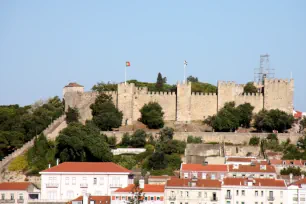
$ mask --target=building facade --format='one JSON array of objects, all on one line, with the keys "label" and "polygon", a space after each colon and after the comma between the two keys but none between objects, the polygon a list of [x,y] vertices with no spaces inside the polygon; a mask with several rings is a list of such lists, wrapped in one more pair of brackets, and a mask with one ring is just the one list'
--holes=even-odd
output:
[{"label": "building facade", "polygon": [[[244,89],[244,85],[237,84],[233,82],[218,81],[218,93],[193,93],[191,90],[191,83],[178,83],[176,93],[164,92],[149,92],[147,87],[141,88],[136,87],[133,83],[129,84],[122,83],[118,85],[117,91],[109,92],[104,92],[112,97],[113,101],[116,106],[123,114],[123,125],[131,124],[140,118],[140,110],[144,104],[154,101],[159,103],[162,107],[164,112],[164,119],[170,121],[188,122],[193,121],[202,120],[217,113],[224,105],[225,103],[234,101],[238,105],[246,103],[250,103],[254,108],[254,112],[258,112],[264,108],[265,110],[275,109],[279,109],[291,114],[293,113],[293,106],[294,84],[294,80],[264,79],[264,89],[258,93],[254,94],[243,93]],[[71,83],[64,87],[63,96],[65,100],[65,108],[68,109],[68,106],[78,108],[82,122],[92,118],[90,106],[98,95],[96,92],[84,92],[84,87],[76,83]]]},{"label": "building facade", "polygon": [[228,177],[239,178],[246,178],[250,177],[257,178],[277,178],[277,174],[274,166],[270,165],[260,164],[242,165],[236,164],[232,164],[234,165],[228,165]]},{"label": "building facade", "polygon": [[202,179],[221,180],[228,174],[228,166],[223,164],[222,165],[206,164],[183,164],[185,163],[181,164],[180,173],[180,178],[186,178],[184,179],[190,178],[188,179],[195,178]]},{"label": "building facade", "polygon": [[65,162],[58,165],[45,170],[40,172],[41,176],[41,199],[58,200],[70,200],[77,197],[87,194],[94,196],[110,196],[112,191],[114,191],[119,188],[125,187],[134,182],[131,173],[131,171],[111,162]]},{"label": "building facade", "polygon": [[31,183],[27,182],[14,182],[10,183],[6,182],[4,183],[0,183],[0,193],[1,197],[0,199],[0,203],[7,203],[18,204],[16,203],[23,204],[21,203],[27,204],[29,200],[41,199],[40,198],[40,190],[35,186]]}]

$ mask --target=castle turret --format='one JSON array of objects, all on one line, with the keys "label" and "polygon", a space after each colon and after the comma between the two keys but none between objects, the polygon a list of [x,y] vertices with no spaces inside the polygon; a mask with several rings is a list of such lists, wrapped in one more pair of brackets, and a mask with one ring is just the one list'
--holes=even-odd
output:
[{"label": "castle turret", "polygon": [[190,122],[191,120],[191,82],[187,82],[189,83],[178,83],[177,86],[177,115],[176,120],[180,122]]},{"label": "castle turret", "polygon": [[133,104],[134,92],[136,91],[135,86],[132,82],[131,84],[125,83],[120,83],[122,84],[118,84],[118,108],[121,112],[122,110],[123,116],[122,125],[131,125],[133,121]]},{"label": "castle turret", "polygon": [[73,82],[71,83],[70,83],[63,88],[63,96],[65,103],[65,111],[67,111],[69,106],[72,107],[76,107],[76,106],[81,100],[81,96],[84,92],[84,88],[83,86],[78,84],[78,83]]}]

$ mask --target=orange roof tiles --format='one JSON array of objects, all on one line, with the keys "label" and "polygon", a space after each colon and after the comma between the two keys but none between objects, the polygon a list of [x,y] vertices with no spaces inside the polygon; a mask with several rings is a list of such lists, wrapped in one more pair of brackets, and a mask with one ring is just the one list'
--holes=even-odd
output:
[{"label": "orange roof tiles", "polygon": [[242,178],[224,178],[223,183],[224,181],[223,186],[246,186],[248,185],[248,181],[252,181],[252,185],[255,186],[276,187],[286,187],[285,181],[284,180],[272,179],[264,178],[266,179],[252,178],[254,179]]},{"label": "orange roof tiles", "polygon": [[33,185],[29,182],[3,182],[5,183],[0,183],[0,190],[27,190],[30,185]]},{"label": "orange roof tiles", "polygon": [[[164,192],[164,185],[159,185],[145,184],[143,190],[141,191],[145,193],[154,192]],[[133,184],[132,184],[128,185],[128,186],[124,188],[120,188],[115,191],[116,193],[119,192],[133,192],[135,189],[135,185]]]},{"label": "orange roof tiles", "polygon": [[250,162],[254,160],[254,158],[245,158],[247,157],[242,158],[236,157],[238,158],[233,157],[229,157],[227,160],[227,161],[240,162]]},{"label": "orange roof tiles", "polygon": [[[96,201],[95,203],[99,204],[106,203],[110,204],[111,197],[109,196],[89,196],[88,203],[89,204],[91,200],[92,201]],[[83,201],[83,196],[79,196],[79,197],[75,199],[68,203],[71,204],[72,202],[73,201]]]},{"label": "orange roof tiles", "polygon": [[42,173],[49,172],[105,172],[128,173],[132,172],[131,171],[112,162],[65,162],[58,165],[42,171]]},{"label": "orange roof tiles", "polygon": [[181,171],[200,171],[213,172],[217,171],[218,172],[227,172],[227,165],[217,165],[209,164],[205,165],[199,164],[182,164]]},{"label": "orange roof tiles", "polygon": [[304,160],[285,160],[271,159],[270,162],[273,165],[289,165],[302,166],[306,161]]},{"label": "orange roof tiles", "polygon": [[83,86],[75,82],[71,82],[73,83],[70,83],[64,87],[83,87]]},{"label": "orange roof tiles", "polygon": [[197,179],[196,181],[192,181],[192,179],[184,179],[174,178],[172,179],[167,181],[166,186],[166,187],[192,187],[192,185],[190,186],[190,182],[194,182],[196,183],[195,187],[200,187],[217,188],[221,188],[221,182],[219,180],[215,180]]},{"label": "orange roof tiles", "polygon": [[[254,172],[271,173],[276,173],[275,167],[271,165],[261,165],[257,164],[255,165],[238,165],[238,169],[234,168],[234,165],[229,165],[229,172]],[[265,166],[267,168],[265,169],[261,169],[261,166]]]},{"label": "orange roof tiles", "polygon": [[291,185],[290,183],[290,186],[295,185],[301,187],[302,184],[304,184],[305,186],[306,182],[306,178],[302,179],[301,179],[297,181],[292,183]]}]

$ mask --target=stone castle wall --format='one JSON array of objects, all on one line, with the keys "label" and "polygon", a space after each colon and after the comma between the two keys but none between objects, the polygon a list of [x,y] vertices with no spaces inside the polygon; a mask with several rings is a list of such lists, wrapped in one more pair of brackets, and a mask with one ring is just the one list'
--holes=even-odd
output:
[{"label": "stone castle wall", "polygon": [[[118,91],[106,92],[105,93],[112,96],[115,105],[123,114],[123,119],[122,124],[127,126],[140,118],[140,108],[151,101],[157,102],[162,106],[164,113],[164,119],[170,121],[188,122],[198,120],[202,120],[217,113],[224,105],[225,103],[233,101],[238,105],[246,103],[250,103],[254,108],[254,114],[263,109],[279,109],[291,114],[293,110],[294,81],[265,79],[263,90],[259,93],[253,94],[243,93],[244,85],[238,84],[231,82],[218,81],[218,93],[211,93],[207,94],[191,92],[191,83],[177,83],[177,93],[165,92],[148,92],[148,88],[138,88],[133,83],[129,84],[118,84]],[[65,88],[63,92],[65,101],[65,109],[69,106],[79,108],[82,123],[92,118],[90,106],[95,100],[98,95],[98,92],[84,92],[80,89]]]}]

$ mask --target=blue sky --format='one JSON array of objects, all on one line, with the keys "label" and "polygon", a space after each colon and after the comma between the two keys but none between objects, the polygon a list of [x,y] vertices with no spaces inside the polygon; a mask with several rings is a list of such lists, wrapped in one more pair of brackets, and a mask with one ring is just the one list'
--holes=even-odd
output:
[{"label": "blue sky", "polygon": [[70,0],[36,1],[26,1],[2,0],[0,4],[0,104],[30,104],[38,100],[57,95],[61,96],[63,86],[72,81],[80,82],[88,91],[97,81],[111,81],[120,82],[124,80],[124,68],[126,59],[131,62],[131,66],[128,70],[128,78],[155,82],[158,71],[167,77],[169,83],[175,83],[179,80],[183,80],[183,60],[188,60],[188,68],[187,73],[196,76],[202,81],[216,84],[218,80],[235,81],[240,84],[253,80],[254,68],[259,67],[259,56],[266,53],[270,53],[270,66],[275,69],[276,77],[283,78],[290,78],[291,71],[295,80],[295,108],[306,112],[306,1],[302,0],[298,1],[267,0],[247,1],[243,0],[217,1],[196,0],[192,1],[180,0],[163,0],[145,1],[141,0],[83,1]]}]

